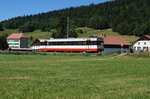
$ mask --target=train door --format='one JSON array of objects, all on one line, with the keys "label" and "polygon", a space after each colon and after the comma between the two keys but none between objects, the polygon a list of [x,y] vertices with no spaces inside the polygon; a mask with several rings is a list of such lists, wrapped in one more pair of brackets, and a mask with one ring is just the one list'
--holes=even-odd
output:
[{"label": "train door", "polygon": [[87,40],[86,43],[87,41],[87,51],[90,52],[91,50],[91,40]]},{"label": "train door", "polygon": [[104,43],[103,38],[97,38],[97,48],[99,51],[103,51],[104,49]]}]

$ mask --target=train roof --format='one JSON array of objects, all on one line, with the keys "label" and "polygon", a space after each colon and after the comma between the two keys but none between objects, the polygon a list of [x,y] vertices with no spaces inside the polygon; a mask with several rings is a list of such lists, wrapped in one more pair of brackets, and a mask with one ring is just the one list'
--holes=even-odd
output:
[{"label": "train roof", "polygon": [[[39,41],[42,42],[46,42],[44,41],[51,42],[58,42],[71,41],[87,41],[88,40],[93,41],[97,41],[97,38],[65,38],[55,39],[52,38],[48,39],[43,39]],[[102,38],[101,37],[101,39],[102,39]]]}]

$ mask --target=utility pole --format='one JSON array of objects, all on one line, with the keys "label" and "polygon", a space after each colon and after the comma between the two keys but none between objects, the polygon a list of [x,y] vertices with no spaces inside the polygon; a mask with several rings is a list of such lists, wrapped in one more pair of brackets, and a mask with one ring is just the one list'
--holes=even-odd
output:
[{"label": "utility pole", "polygon": [[69,38],[69,16],[67,19],[67,38]]}]

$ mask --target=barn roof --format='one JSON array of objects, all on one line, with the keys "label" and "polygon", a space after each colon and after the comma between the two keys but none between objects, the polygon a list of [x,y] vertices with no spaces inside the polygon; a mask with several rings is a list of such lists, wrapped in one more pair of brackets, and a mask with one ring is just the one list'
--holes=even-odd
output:
[{"label": "barn roof", "polygon": [[120,44],[125,45],[131,46],[131,44],[127,41],[122,38],[123,37],[115,36],[91,36],[94,37],[100,37],[104,39],[104,45],[122,45]]},{"label": "barn roof", "polygon": [[25,38],[29,38],[22,33],[14,33],[12,34],[6,38],[9,39],[16,39]]}]

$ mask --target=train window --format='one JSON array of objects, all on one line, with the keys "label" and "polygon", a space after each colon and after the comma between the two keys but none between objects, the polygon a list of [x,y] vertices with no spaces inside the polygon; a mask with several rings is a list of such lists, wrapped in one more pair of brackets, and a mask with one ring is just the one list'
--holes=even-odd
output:
[{"label": "train window", "polygon": [[41,45],[47,45],[47,42],[41,42]]},{"label": "train window", "polygon": [[96,41],[92,42],[80,41],[75,41],[73,42],[41,42],[41,45],[90,45],[88,44],[92,45],[96,45],[97,42]]}]

